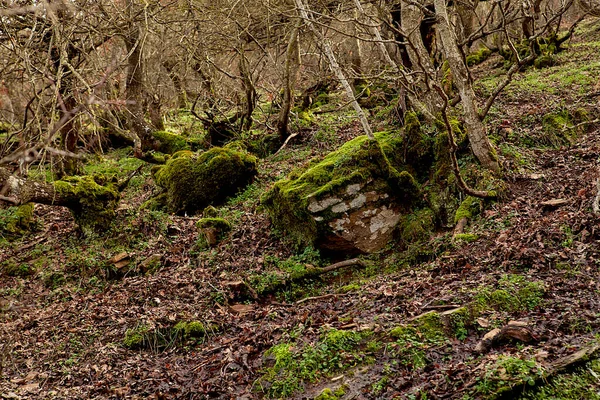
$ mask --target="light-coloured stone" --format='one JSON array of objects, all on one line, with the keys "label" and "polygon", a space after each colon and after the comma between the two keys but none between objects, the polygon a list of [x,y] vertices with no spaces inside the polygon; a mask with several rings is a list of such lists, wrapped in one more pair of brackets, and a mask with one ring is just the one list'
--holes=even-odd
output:
[{"label": "light-coloured stone", "polygon": [[308,210],[312,213],[317,213],[323,211],[328,208],[341,202],[342,200],[338,198],[334,197],[330,197],[319,201],[317,201],[313,199],[308,206]]}]

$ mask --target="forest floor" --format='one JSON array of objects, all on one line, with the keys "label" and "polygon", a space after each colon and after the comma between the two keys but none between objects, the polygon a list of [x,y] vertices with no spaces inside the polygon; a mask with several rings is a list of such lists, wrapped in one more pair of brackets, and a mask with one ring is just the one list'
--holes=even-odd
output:
[{"label": "forest floor", "polygon": [[[147,166],[132,181],[125,194],[114,229],[102,237],[80,237],[66,208],[35,206],[40,229],[16,241],[0,244],[0,398],[8,399],[285,398],[356,399],[408,398],[423,399],[528,398],[600,399],[600,289],[600,217],[592,212],[600,165],[600,124],[572,128],[580,132],[570,145],[559,144],[543,125],[544,115],[586,109],[591,120],[600,115],[600,23],[584,23],[552,68],[523,71],[499,98],[486,123],[501,154],[508,189],[499,201],[490,203],[470,222],[463,240],[452,240],[452,227],[442,229],[427,243],[400,251],[393,244],[378,254],[360,257],[366,266],[339,270],[309,281],[291,283],[275,294],[253,300],[239,281],[264,283],[299,264],[325,266],[338,260],[324,258],[312,249],[297,249],[272,228],[260,205],[259,196],[277,180],[314,157],[322,156],[361,131],[350,113],[323,114],[283,151],[262,161],[257,181],[217,211],[233,223],[232,233],[215,247],[204,251],[198,247],[197,217],[180,217],[136,209],[152,195],[153,183]],[[96,158],[86,169],[126,173],[140,165],[123,149]],[[484,96],[503,76],[497,55],[476,68],[478,94]],[[484,335],[499,328],[500,335],[481,346]],[[583,350],[586,356],[574,364],[569,357]]]}]

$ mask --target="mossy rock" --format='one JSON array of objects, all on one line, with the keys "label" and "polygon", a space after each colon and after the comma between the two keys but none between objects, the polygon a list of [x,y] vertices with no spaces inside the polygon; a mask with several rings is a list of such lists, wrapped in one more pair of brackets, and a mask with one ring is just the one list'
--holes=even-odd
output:
[{"label": "mossy rock", "polygon": [[77,176],[69,177],[54,182],[54,188],[57,195],[65,200],[64,205],[69,208],[76,222],[84,233],[101,233],[107,230],[114,220],[116,213],[116,209],[120,200],[120,195],[116,178],[108,178],[102,175],[95,175],[93,176]]},{"label": "mossy rock", "polygon": [[188,150],[191,148],[187,142],[186,138],[180,135],[179,135],[164,131],[156,131],[151,133],[154,140],[153,145],[154,150],[164,153],[168,154],[172,154],[178,151],[184,150]]},{"label": "mossy rock", "polygon": [[212,217],[214,218],[203,218],[199,220],[196,224],[200,231],[201,239],[205,239],[202,244],[205,245],[199,247],[213,246],[222,240],[232,228],[231,224],[227,220],[220,218]]},{"label": "mossy rock", "polygon": [[386,132],[376,134],[377,140],[370,140],[364,135],[345,144],[338,150],[328,155],[320,162],[314,162],[306,171],[292,173],[288,179],[277,182],[273,188],[262,197],[261,201],[276,227],[284,231],[299,244],[310,245],[336,251],[374,252],[385,246],[401,216],[407,213],[419,197],[419,185],[403,165],[396,165],[396,155],[401,151],[403,141],[400,135]]},{"label": "mossy rock", "polygon": [[469,66],[474,66],[480,64],[488,59],[492,53],[492,51],[485,47],[483,47],[478,50],[472,53],[466,58],[467,64]]},{"label": "mossy rock", "polygon": [[583,130],[582,128],[574,128],[577,124],[589,119],[585,110],[577,110],[573,112],[566,110],[562,110],[560,111],[546,114],[542,119],[542,125],[544,133],[544,137],[542,139],[542,144],[558,147],[572,144]]},{"label": "mossy rock", "polygon": [[15,239],[26,234],[35,228],[35,224],[33,212],[34,212],[34,203],[29,203],[16,207],[9,207],[6,209],[0,209],[0,236],[10,239]]},{"label": "mossy rock", "polygon": [[164,199],[167,211],[173,213],[185,213],[192,214],[210,205],[222,203],[225,199],[233,195],[252,182],[257,173],[257,161],[255,157],[247,153],[230,149],[215,147],[205,152],[199,153],[177,153],[162,167],[153,174],[157,184],[166,195]]}]

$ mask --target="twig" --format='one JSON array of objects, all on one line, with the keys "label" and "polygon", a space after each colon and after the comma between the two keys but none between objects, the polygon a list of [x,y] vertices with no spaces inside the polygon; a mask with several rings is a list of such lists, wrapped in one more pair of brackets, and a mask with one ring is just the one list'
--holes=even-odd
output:
[{"label": "twig", "polygon": [[320,300],[335,297],[341,297],[346,296],[349,294],[347,293],[340,293],[342,294],[332,293],[334,294],[329,294],[311,297],[309,297],[296,301],[295,305],[297,305],[310,301],[316,300]]},{"label": "twig", "polygon": [[600,123],[600,118],[597,119],[588,121],[586,121],[582,122],[570,127],[568,127],[568,126],[562,129],[562,132],[565,132],[570,130],[574,130],[580,127],[588,125],[592,125],[598,123]]},{"label": "twig", "polygon": [[292,139],[300,135],[299,134],[298,132],[288,136],[288,137],[282,145],[271,157],[274,157],[283,150]]},{"label": "twig", "polygon": [[424,306],[421,311],[436,310],[450,310],[459,308],[462,306],[455,304],[448,304],[444,305],[434,305]]},{"label": "twig", "polygon": [[599,175],[597,181],[597,188],[596,195],[594,199],[592,207],[593,209],[594,214],[600,214],[600,169],[599,171]]},{"label": "twig", "polygon": [[18,200],[18,199],[12,197],[8,197],[1,195],[0,196],[0,201],[8,202],[11,203],[15,205],[19,205],[20,203]]}]

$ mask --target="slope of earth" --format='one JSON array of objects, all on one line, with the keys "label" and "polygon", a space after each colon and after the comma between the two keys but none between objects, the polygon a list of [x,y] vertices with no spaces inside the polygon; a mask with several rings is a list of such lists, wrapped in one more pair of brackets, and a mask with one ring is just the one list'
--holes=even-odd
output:
[{"label": "slope of earth", "polygon": [[[318,398],[322,399],[397,398],[598,398],[598,361],[580,367],[569,357],[584,349],[582,363],[598,352],[600,268],[600,218],[591,211],[597,188],[600,141],[598,124],[580,125],[564,116],[561,127],[547,125],[549,114],[575,116],[578,109],[586,109],[589,122],[600,115],[600,82],[597,75],[599,26],[596,22],[586,24],[551,69],[524,71],[499,99],[487,122],[507,170],[508,192],[500,201],[486,205],[460,238],[453,240],[451,231],[442,231],[423,247],[402,251],[392,246],[382,253],[362,258],[362,265],[330,273],[320,278],[284,285],[276,294],[253,294],[246,283],[265,288],[280,277],[311,265],[324,266],[333,262],[312,249],[296,249],[271,228],[267,217],[260,210],[258,198],[273,182],[358,134],[359,128],[352,115],[322,114],[280,153],[263,161],[257,182],[215,212],[232,223],[232,233],[215,247],[206,249],[198,238],[197,217],[176,217],[157,212],[135,212],[153,189],[148,166],[132,181],[119,212],[118,226],[105,237],[79,238],[66,210],[38,206],[35,212],[44,229],[13,243],[2,242],[0,292],[0,397],[9,399],[206,398]],[[479,80],[478,93],[483,97],[502,76],[494,57],[474,71]],[[98,160],[94,168],[124,170],[123,154]],[[564,140],[563,130],[573,134]]]}]

